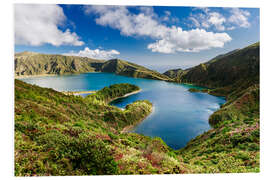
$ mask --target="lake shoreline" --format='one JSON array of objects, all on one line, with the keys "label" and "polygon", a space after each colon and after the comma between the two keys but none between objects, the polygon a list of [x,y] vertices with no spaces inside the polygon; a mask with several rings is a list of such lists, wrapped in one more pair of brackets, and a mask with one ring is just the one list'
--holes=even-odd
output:
[{"label": "lake shoreline", "polygon": [[29,78],[36,77],[46,77],[57,76],[61,76],[57,74],[40,74],[38,75],[21,75],[19,76],[15,75],[14,78],[17,79]]},{"label": "lake shoreline", "polygon": [[140,89],[135,91],[134,91],[126,94],[122,96],[111,99],[108,103],[109,104],[114,101],[118,99],[127,97],[138,93],[142,91],[142,89]]},{"label": "lake shoreline", "polygon": [[136,123],[132,125],[129,125],[123,128],[121,131],[122,134],[129,133],[133,133],[129,131],[133,130],[137,125],[139,125],[141,123],[147,118],[155,112],[155,108],[153,105],[151,108],[151,113],[148,115],[144,117],[139,121]]},{"label": "lake shoreline", "polygon": [[92,90],[88,91],[61,91],[63,94],[68,95],[75,95],[86,94],[90,94],[98,92],[93,90],[91,91]]}]

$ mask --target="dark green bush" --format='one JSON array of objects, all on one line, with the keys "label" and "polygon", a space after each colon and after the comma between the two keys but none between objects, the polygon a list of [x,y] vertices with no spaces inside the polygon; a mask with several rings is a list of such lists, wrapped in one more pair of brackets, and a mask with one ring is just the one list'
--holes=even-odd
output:
[{"label": "dark green bush", "polygon": [[91,138],[89,136],[80,134],[80,136],[76,138],[65,135],[53,129],[52,131],[44,135],[39,137],[38,143],[44,147],[44,151],[49,151],[49,155],[51,160],[56,162],[57,164],[61,163],[63,159],[65,159],[72,164],[72,168],[74,171],[78,170],[83,172],[82,174],[87,175],[85,174],[91,175],[118,174],[118,167],[116,163],[113,158],[111,153],[104,143],[100,140]]},{"label": "dark green bush", "polygon": [[243,161],[247,160],[251,159],[250,158],[249,154],[248,154],[244,152],[239,152],[235,157],[239,159],[242,159]]},{"label": "dark green bush", "polygon": [[80,137],[79,139],[75,139],[70,145],[70,153],[66,155],[71,159],[71,161],[74,169],[80,169],[84,170],[85,174],[97,175],[101,175],[118,174],[118,168],[117,164],[114,160],[111,153],[107,148],[105,144],[102,141],[98,140],[91,139],[87,137]]}]

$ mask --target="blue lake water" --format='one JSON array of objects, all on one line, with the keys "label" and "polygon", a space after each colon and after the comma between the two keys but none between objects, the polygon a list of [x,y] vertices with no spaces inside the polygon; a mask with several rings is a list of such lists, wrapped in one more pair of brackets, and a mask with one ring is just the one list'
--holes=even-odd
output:
[{"label": "blue lake water", "polygon": [[221,97],[217,97],[204,93],[192,93],[187,90],[190,88],[201,88],[193,86],[154,80],[135,78],[121,76],[109,73],[86,73],[84,74],[74,75],[52,76],[42,77],[22,78],[23,81],[43,87],[48,87],[60,91],[77,91],[98,90],[103,88],[103,87],[118,83],[128,83],[138,85],[142,90],[140,93],[132,95],[128,97],[116,100],[111,104],[123,108],[128,104],[138,100],[146,99],[153,103],[154,107],[154,112],[134,128],[133,132],[153,137],[157,136],[162,138],[168,145],[174,149],[178,149],[184,147],[191,139],[204,132],[210,129],[208,121],[209,116],[215,111],[220,108],[221,104],[225,103],[225,99]]}]

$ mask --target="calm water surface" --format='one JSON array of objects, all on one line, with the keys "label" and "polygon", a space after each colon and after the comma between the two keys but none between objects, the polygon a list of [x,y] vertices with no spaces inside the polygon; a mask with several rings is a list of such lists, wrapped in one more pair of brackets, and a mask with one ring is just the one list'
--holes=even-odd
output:
[{"label": "calm water surface", "polygon": [[162,81],[136,78],[121,76],[109,73],[84,73],[86,74],[74,75],[55,76],[24,78],[20,80],[26,81],[25,82],[38,85],[42,87],[48,87],[60,91],[77,91],[98,90],[108,85],[119,83],[128,83],[138,85],[142,90],[141,92],[112,102],[113,105],[123,108],[128,104],[138,100],[146,99],[153,103],[154,107],[154,112],[141,123],[135,127],[133,131],[137,133],[153,137],[157,136],[162,138],[168,145],[174,149],[178,149],[184,147],[188,141],[200,134],[210,129],[210,125],[208,123],[208,119],[211,114],[219,108],[221,104],[225,103],[225,98],[217,97],[203,93],[192,93],[187,90],[190,88],[200,88],[193,86],[166,82]]}]

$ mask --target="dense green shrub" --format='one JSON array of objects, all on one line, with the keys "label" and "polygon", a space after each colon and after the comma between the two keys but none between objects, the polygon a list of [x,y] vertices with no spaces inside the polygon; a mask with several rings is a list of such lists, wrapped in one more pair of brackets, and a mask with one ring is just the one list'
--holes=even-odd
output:
[{"label": "dense green shrub", "polygon": [[117,164],[114,160],[112,156],[112,154],[106,146],[101,140],[90,139],[89,137],[85,136],[81,136],[79,137],[80,138],[73,140],[69,147],[70,151],[70,153],[66,156],[70,158],[74,168],[83,170],[85,173],[83,174],[102,175],[117,174],[119,170]]}]

